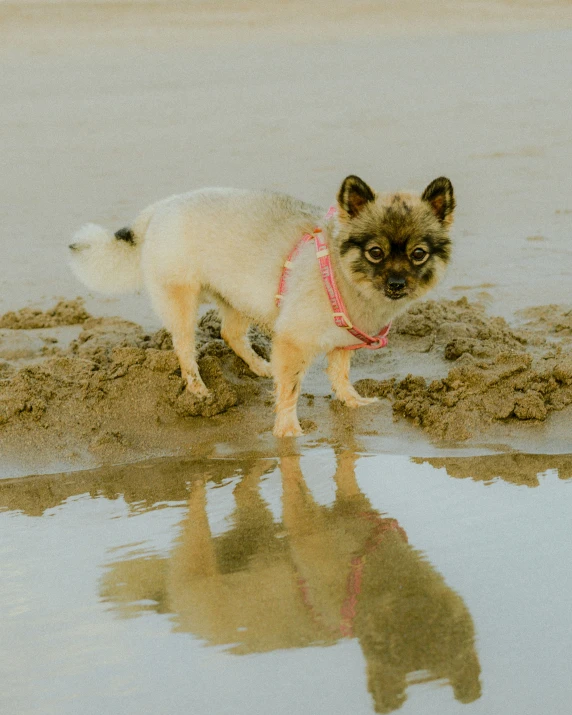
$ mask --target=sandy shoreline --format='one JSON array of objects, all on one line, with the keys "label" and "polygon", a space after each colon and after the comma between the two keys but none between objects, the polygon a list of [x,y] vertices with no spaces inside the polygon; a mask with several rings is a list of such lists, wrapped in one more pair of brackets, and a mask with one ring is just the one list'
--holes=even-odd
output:
[{"label": "sandy shoreline", "polygon": [[178,370],[145,296],[110,298],[84,292],[67,269],[64,250],[74,229],[89,219],[114,227],[126,224],[147,202],[197,186],[222,185],[276,189],[328,206],[344,174],[359,173],[378,189],[421,188],[440,173],[451,176],[458,200],[453,265],[431,304],[393,333],[390,349],[375,359],[359,356],[352,374],[359,388],[384,397],[376,408],[352,413],[337,409],[319,365],[309,375],[300,410],[309,430],[304,445],[359,437],[362,448],[430,456],[461,448],[467,451],[514,449],[551,453],[569,451],[570,284],[572,273],[569,103],[572,92],[568,58],[572,41],[572,5],[568,2],[366,2],[335,1],[324,15],[321,3],[265,3],[252,1],[213,3],[0,3],[1,119],[6,170],[0,174],[0,253],[0,316],[27,306],[46,311],[63,295],[63,306],[79,306],[71,298],[80,295],[90,316],[67,326],[0,323],[1,468],[3,476],[70,469],[188,451],[197,456],[228,450],[273,452],[271,384],[248,376],[212,331],[203,335],[205,367],[219,386],[224,412],[208,417],[188,416],[196,407],[181,404]]},{"label": "sandy shoreline", "polygon": [[[272,434],[272,381],[255,377],[221,339],[219,318],[213,310],[203,316],[197,335],[199,366],[213,399],[195,401],[187,394],[170,338],[164,329],[149,334],[136,324],[119,318],[91,318],[80,299],[61,302],[48,312],[24,310],[0,316],[0,442],[4,476],[41,471],[48,464],[47,471],[126,462],[168,455],[212,456],[219,449],[276,453]],[[325,441],[349,444],[365,439],[364,448],[382,451],[389,436],[401,441],[402,449],[411,450],[411,431],[429,453],[465,450],[518,448],[518,442],[526,441],[527,451],[550,452],[566,451],[558,447],[561,425],[570,420],[572,400],[572,329],[569,311],[552,306],[534,311],[514,330],[502,318],[488,317],[483,306],[462,300],[422,302],[395,321],[389,348],[378,354],[365,352],[357,357],[351,374],[360,393],[381,398],[379,404],[351,411],[333,399],[319,364],[312,368],[304,382],[301,415],[308,446]],[[267,358],[271,342],[256,331],[251,336],[256,349]]]},{"label": "sandy shoreline", "polygon": [[[275,715],[392,712],[457,715],[469,705],[472,715],[541,713],[568,715],[570,708],[570,489],[572,477],[572,131],[572,2],[568,0],[186,0],[0,1],[0,594],[2,639],[0,711],[10,713],[213,713]],[[216,314],[203,305],[197,337],[200,370],[214,397],[199,403],[187,396],[171,343],[144,293],[113,298],[90,293],[74,279],[65,261],[71,235],[87,221],[117,230],[158,198],[210,185],[277,190],[328,209],[347,174],[358,174],[378,191],[421,190],[438,175],[451,178],[457,199],[452,262],[441,286],[394,323],[386,350],[356,352],[350,377],[361,393],[380,397],[377,403],[352,411],[334,399],[320,358],[304,380],[299,406],[303,438],[275,440],[272,382],[254,376],[223,342]],[[254,349],[268,356],[269,338],[252,329]]]}]

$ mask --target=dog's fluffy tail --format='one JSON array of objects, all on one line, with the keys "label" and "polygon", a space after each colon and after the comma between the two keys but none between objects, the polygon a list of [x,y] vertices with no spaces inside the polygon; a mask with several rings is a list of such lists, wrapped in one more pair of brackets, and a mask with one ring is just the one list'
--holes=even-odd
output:
[{"label": "dog's fluffy tail", "polygon": [[70,264],[75,276],[89,288],[106,293],[125,293],[132,292],[142,287],[143,281],[141,266],[141,248],[147,226],[151,217],[153,207],[149,207],[134,223],[132,227],[119,229],[115,234],[96,224],[86,224],[76,233],[70,246]]}]

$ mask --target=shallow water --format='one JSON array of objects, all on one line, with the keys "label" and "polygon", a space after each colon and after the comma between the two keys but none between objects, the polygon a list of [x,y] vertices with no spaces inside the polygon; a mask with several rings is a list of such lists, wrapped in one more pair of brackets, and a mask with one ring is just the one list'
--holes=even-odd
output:
[{"label": "shallow water", "polygon": [[0,712],[24,714],[190,713],[213,714],[393,712],[433,714],[471,713],[570,713],[572,637],[571,497],[572,455],[504,455],[425,459],[394,455],[369,455],[324,446],[276,458],[256,455],[204,460],[161,460],[107,469],[0,481]]}]

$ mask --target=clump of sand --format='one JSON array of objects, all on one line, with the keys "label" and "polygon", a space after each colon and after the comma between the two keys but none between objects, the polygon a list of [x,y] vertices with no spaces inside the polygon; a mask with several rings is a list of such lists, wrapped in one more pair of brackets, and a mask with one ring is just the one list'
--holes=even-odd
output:
[{"label": "clump of sand", "polygon": [[488,358],[493,357],[506,350],[523,351],[529,342],[538,342],[538,337],[534,340],[532,335],[512,330],[504,318],[487,316],[483,305],[471,303],[464,297],[455,301],[446,300],[438,301],[431,300],[416,304],[394,322],[392,335],[402,336],[411,339],[424,340],[426,344],[426,351],[442,348],[444,357],[449,360],[454,360],[467,353],[479,358]]},{"label": "clump of sand", "polygon": [[67,325],[74,325],[82,323],[89,319],[90,315],[85,309],[83,298],[77,298],[73,300],[60,300],[51,310],[43,311],[37,309],[27,308],[9,312],[0,317],[0,328],[13,329],[36,329],[57,327]]},{"label": "clump of sand", "polygon": [[[572,404],[572,356],[532,330],[513,330],[503,318],[487,316],[484,307],[462,298],[456,301],[429,301],[418,304],[395,321],[395,333],[405,348],[437,353],[446,361],[454,361],[455,365],[444,378],[430,380],[410,374],[403,379],[382,380],[366,379],[357,382],[356,387],[362,395],[392,398],[394,415],[407,417],[437,440],[461,441],[487,429],[495,421],[544,421],[549,413]],[[554,306],[548,306],[551,315],[557,314]]]},{"label": "clump of sand", "polygon": [[[211,393],[208,399],[197,399],[186,391],[169,334],[163,329],[148,335],[140,325],[118,318],[93,318],[87,314],[80,300],[60,302],[52,310],[10,313],[1,320],[13,327],[0,333],[0,346],[10,347],[10,339],[19,336],[39,340],[29,327],[78,323],[79,334],[67,347],[50,348],[55,354],[30,350],[35,357],[22,361],[6,359],[0,360],[0,439],[15,446],[24,436],[32,445],[45,436],[101,454],[119,447],[130,448],[134,454],[185,444],[187,439],[201,440],[200,422],[194,421],[191,435],[189,419],[209,418],[205,422],[236,432],[239,420],[249,432],[271,428],[271,381],[258,379],[222,340],[217,312],[209,310],[200,322],[196,336],[199,370]],[[495,422],[543,422],[551,412],[572,404],[572,353],[566,351],[566,339],[549,341],[536,329],[513,330],[503,318],[487,316],[484,307],[463,299],[456,301],[429,301],[419,304],[395,321],[390,350],[372,354],[367,350],[356,363],[355,374],[369,376],[355,383],[361,393],[391,400],[394,414],[408,418],[437,440],[462,441],[485,430]],[[266,359],[270,354],[270,339],[255,329],[250,336],[254,349]],[[381,420],[382,409],[368,408],[372,421]],[[216,418],[240,405],[237,418]],[[316,429],[316,423],[305,417],[305,430]],[[320,407],[312,398],[311,418]],[[388,379],[376,380],[376,375],[389,374]],[[431,369],[420,374],[427,364]]]},{"label": "clump of sand", "polygon": [[[200,322],[197,334],[197,353],[200,372],[212,395],[206,399],[196,399],[186,391],[169,335],[164,329],[149,335],[138,325],[119,318],[92,318],[79,311],[75,314],[82,323],[82,331],[66,350],[52,357],[11,372],[5,380],[0,372],[0,429],[12,426],[76,434],[84,438],[88,435],[90,448],[105,447],[107,443],[122,442],[124,434],[121,424],[136,421],[142,433],[153,431],[160,424],[169,424],[177,419],[196,416],[213,417],[259,393],[259,380],[250,371],[244,362],[228,348],[220,336],[220,322],[214,311],[209,311]],[[268,339],[256,333],[253,343],[260,354],[268,354]],[[56,311],[48,311],[43,315],[51,315]]]},{"label": "clump of sand", "polygon": [[494,421],[516,420],[523,421],[543,421],[551,411],[560,410],[572,403],[572,354],[535,363],[529,354],[514,352],[501,352],[489,361],[474,361],[469,352],[465,354],[467,358],[451,370],[446,378],[428,383],[421,377],[409,376],[393,386],[394,413],[409,418],[436,438],[455,441],[467,439],[477,432],[482,431]]}]

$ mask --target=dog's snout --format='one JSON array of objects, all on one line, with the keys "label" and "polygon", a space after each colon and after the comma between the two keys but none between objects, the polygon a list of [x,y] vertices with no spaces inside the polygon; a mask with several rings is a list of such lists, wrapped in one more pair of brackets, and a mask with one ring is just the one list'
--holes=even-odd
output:
[{"label": "dog's snout", "polygon": [[392,276],[388,278],[387,284],[389,289],[394,292],[399,292],[403,290],[406,286],[406,281],[404,278],[397,276]]},{"label": "dog's snout", "polygon": [[407,282],[406,278],[398,274],[390,274],[387,279],[385,287],[385,295],[392,300],[397,300],[403,298],[407,292]]}]

